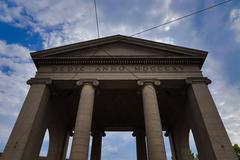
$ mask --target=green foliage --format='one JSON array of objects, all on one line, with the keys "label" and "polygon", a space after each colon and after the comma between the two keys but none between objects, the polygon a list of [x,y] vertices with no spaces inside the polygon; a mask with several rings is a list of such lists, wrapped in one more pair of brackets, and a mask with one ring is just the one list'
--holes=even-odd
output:
[{"label": "green foliage", "polygon": [[240,146],[238,144],[234,144],[233,147],[234,150],[239,160],[240,160]]},{"label": "green foliage", "polygon": [[[238,144],[234,144],[233,147],[234,150],[239,160],[240,160],[240,146]],[[199,160],[198,154],[191,153],[192,157],[193,160]]]},{"label": "green foliage", "polygon": [[199,160],[198,155],[198,154],[191,153],[192,157],[193,160]]}]

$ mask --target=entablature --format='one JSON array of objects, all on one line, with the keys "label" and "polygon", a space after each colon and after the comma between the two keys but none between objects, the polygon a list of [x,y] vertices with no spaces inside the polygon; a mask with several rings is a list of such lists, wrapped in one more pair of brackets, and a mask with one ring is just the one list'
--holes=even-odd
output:
[{"label": "entablature", "polygon": [[186,65],[192,64],[194,65],[198,65],[200,69],[205,59],[206,58],[198,57],[151,57],[153,56],[149,57],[145,56],[147,57],[55,57],[35,58],[34,60],[37,67],[41,65],[78,65],[85,64],[83,65],[94,64],[103,64],[101,65],[108,64],[114,65],[119,64],[123,65],[125,64],[129,64],[133,65],[138,64],[160,64],[169,65],[169,64],[173,65],[177,64]]}]

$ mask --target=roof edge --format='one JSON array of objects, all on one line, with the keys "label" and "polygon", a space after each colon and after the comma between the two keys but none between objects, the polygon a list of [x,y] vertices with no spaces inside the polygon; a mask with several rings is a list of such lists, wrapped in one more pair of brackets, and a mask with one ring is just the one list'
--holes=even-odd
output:
[{"label": "roof edge", "polygon": [[208,53],[207,51],[206,51],[179,46],[155,41],[138,38],[121,35],[112,35],[114,36],[109,36],[101,38],[94,39],[76,43],[71,44],[52,48],[39,51],[30,53],[33,59],[39,57],[43,55],[53,55],[71,51],[88,48],[92,47],[120,41],[121,42],[127,42],[132,44],[144,46],[157,49],[161,49],[171,51],[178,53],[187,54],[192,54],[197,55],[200,57],[206,57]]}]

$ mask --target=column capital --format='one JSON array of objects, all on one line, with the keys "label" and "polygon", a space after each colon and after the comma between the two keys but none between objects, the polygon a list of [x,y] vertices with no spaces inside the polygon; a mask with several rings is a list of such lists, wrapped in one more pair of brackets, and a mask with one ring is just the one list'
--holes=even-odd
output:
[{"label": "column capital", "polygon": [[49,78],[33,78],[29,79],[26,83],[29,85],[36,84],[42,84],[51,85],[52,84],[52,80]]},{"label": "column capital", "polygon": [[146,84],[152,84],[156,86],[159,86],[161,83],[161,81],[156,79],[141,79],[143,80],[138,80],[137,83],[139,86],[144,86]]},{"label": "column capital", "polygon": [[135,137],[139,135],[144,135],[145,137],[145,131],[140,129],[136,129],[138,130],[134,130],[132,134],[133,137]]},{"label": "column capital", "polygon": [[80,79],[82,80],[78,80],[76,83],[77,86],[81,86],[85,84],[90,84],[94,86],[98,86],[99,85],[99,81],[95,79]]},{"label": "column capital", "polygon": [[71,138],[74,134],[74,131],[72,130],[69,130],[68,132],[70,137],[71,135]]},{"label": "column capital", "polygon": [[188,78],[184,81],[188,84],[197,84],[204,83],[208,85],[209,84],[211,84],[211,80],[209,78],[205,77],[192,77]]},{"label": "column capital", "polygon": [[164,135],[165,137],[169,137],[169,131],[166,131]]},{"label": "column capital", "polygon": [[104,131],[102,131],[96,130],[98,131],[93,131],[91,132],[91,136],[95,136],[99,135],[103,137],[107,136],[106,135]]}]

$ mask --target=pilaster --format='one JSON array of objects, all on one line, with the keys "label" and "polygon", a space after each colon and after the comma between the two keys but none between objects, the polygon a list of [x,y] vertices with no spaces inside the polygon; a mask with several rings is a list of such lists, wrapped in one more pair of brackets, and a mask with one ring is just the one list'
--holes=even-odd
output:
[{"label": "pilaster", "polygon": [[225,160],[227,159],[236,160],[237,158],[234,153],[229,139],[215,104],[207,86],[211,82],[208,78],[205,77],[201,78],[190,78],[185,81],[189,85],[187,94],[188,96],[187,106],[189,111],[189,119],[198,150],[199,155],[200,159],[209,160]]},{"label": "pilaster", "polygon": [[25,100],[19,115],[16,122],[4,151],[3,159],[7,160],[12,159],[10,160],[33,159],[37,159],[39,154],[42,141],[45,131],[44,124],[44,120],[47,107],[50,95],[50,92],[48,86],[52,84],[50,79],[41,79],[31,78],[28,82],[31,86]]}]

